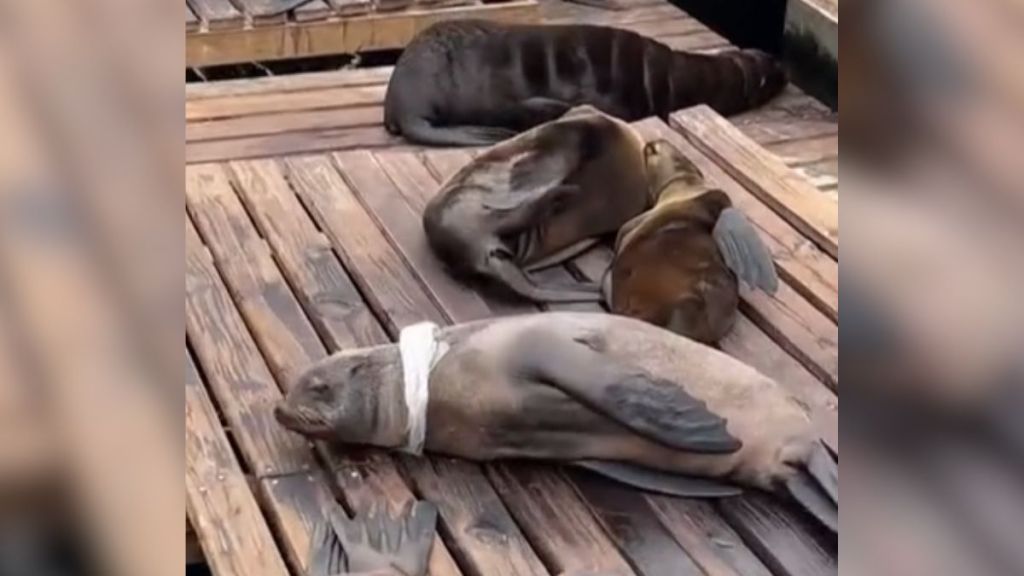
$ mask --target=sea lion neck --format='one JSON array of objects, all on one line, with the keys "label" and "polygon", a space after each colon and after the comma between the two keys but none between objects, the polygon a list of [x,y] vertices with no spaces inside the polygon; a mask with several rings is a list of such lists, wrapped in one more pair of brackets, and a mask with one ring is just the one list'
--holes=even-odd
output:
[{"label": "sea lion neck", "polygon": [[707,191],[706,187],[702,185],[702,179],[694,174],[683,172],[676,172],[663,180],[654,184],[652,198],[656,204],[689,200],[698,197]]},{"label": "sea lion neck", "polygon": [[368,443],[385,448],[403,448],[407,442],[408,414],[405,397],[402,362],[399,348],[395,343],[372,348],[367,352],[376,368],[372,373],[373,382],[364,382],[367,388],[376,390],[373,401],[369,402],[367,407],[372,413],[367,416],[367,422],[372,438]]}]

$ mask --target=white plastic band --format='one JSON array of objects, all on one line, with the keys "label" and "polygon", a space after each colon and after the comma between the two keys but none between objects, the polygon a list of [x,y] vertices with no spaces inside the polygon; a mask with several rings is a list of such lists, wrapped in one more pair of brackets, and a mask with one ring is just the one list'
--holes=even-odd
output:
[{"label": "white plastic band", "polygon": [[447,344],[438,341],[437,336],[439,329],[435,323],[423,322],[403,328],[400,333],[399,344],[403,372],[405,401],[408,412],[408,422],[406,444],[401,450],[416,455],[421,454],[425,440],[430,371],[448,350]]}]

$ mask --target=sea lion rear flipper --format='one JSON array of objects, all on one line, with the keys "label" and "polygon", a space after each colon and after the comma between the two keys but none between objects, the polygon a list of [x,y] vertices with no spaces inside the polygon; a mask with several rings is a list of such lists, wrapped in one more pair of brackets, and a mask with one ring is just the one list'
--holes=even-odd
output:
[{"label": "sea lion rear flipper", "polygon": [[562,264],[585,252],[599,242],[600,238],[586,238],[562,249],[525,267],[526,272],[531,273]]},{"label": "sea lion rear flipper", "polygon": [[709,479],[670,473],[621,462],[599,461],[577,461],[572,464],[620,482],[646,491],[675,496],[702,498],[716,498],[738,496],[743,492],[741,488]]},{"label": "sea lion rear flipper", "polygon": [[438,511],[434,504],[424,501],[413,502],[397,517],[392,517],[378,507],[373,507],[350,521],[339,507],[332,508],[330,518],[344,549],[348,573],[369,573],[377,570],[396,569],[402,574],[413,576],[422,576],[426,574],[435,533]]},{"label": "sea lion rear flipper", "polygon": [[561,117],[573,108],[571,103],[560,100],[538,96],[525,99],[519,103],[526,110],[529,115],[528,122],[531,125],[538,125]]},{"label": "sea lion rear flipper", "polygon": [[778,287],[778,280],[771,255],[754,228],[738,209],[728,207],[722,211],[714,228],[713,235],[726,263],[739,279],[751,287],[758,288],[770,294],[774,294]]},{"label": "sea lion rear flipper", "polygon": [[329,523],[324,522],[316,525],[310,541],[307,576],[332,576],[345,570],[345,561],[342,547],[334,530]]},{"label": "sea lion rear flipper", "polygon": [[559,302],[601,302],[601,294],[599,285],[582,283],[562,285],[538,285],[531,281],[521,269],[513,262],[505,258],[492,256],[488,262],[489,272],[495,279],[517,294],[538,303]]},{"label": "sea lion rear flipper", "polygon": [[536,330],[523,339],[523,372],[535,374],[538,380],[553,385],[595,410],[650,439],[680,450],[714,454],[731,453],[740,449],[742,443],[728,432],[726,420],[710,411],[703,401],[692,396],[676,383],[652,375],[641,367],[603,354],[591,347],[585,334],[575,338],[553,330]]},{"label": "sea lion rear flipper", "polygon": [[838,465],[833,461],[827,448],[819,441],[807,461],[804,469],[798,471],[785,482],[786,492],[806,511],[813,516],[824,526],[834,532],[838,533]]},{"label": "sea lion rear flipper", "polygon": [[402,136],[414,142],[437,146],[486,146],[505,140],[515,135],[516,131],[506,128],[487,126],[462,125],[452,126],[435,126],[425,119],[418,118],[405,122],[402,126]]}]

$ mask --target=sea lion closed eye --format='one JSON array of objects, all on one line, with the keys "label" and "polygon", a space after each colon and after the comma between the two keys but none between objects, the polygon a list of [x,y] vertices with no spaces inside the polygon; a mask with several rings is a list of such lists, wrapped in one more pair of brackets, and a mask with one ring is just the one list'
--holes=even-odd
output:
[{"label": "sea lion closed eye", "polygon": [[627,30],[589,25],[512,25],[483,20],[459,20],[433,24],[410,42],[394,67],[385,98],[384,120],[387,130],[415,142],[433,145],[488,145],[560,116],[574,106],[588,104],[628,122],[655,115],[667,120],[669,112],[703,103],[728,116],[761,105],[780,92],[787,82],[780,62],[758,50],[733,50],[710,55],[674,51],[663,44]]},{"label": "sea lion closed eye", "polygon": [[609,235],[650,205],[645,175],[642,138],[628,124],[587,106],[580,106],[561,117],[489,149],[449,179],[427,205],[423,217],[424,229],[431,248],[452,272],[464,278],[481,277],[520,296],[538,302],[601,300],[599,285],[576,284],[566,286],[538,285],[525,272],[559,264],[589,248],[603,235]]},{"label": "sea lion closed eye", "polygon": [[641,319],[705,343],[716,343],[731,330],[737,313],[739,281],[769,293],[776,292],[778,281],[771,255],[753,227],[739,211],[732,207],[729,197],[722,191],[708,186],[698,168],[667,141],[656,141],[645,146],[645,157],[652,195],[657,198],[654,207],[624,225],[617,236],[614,259],[604,282],[605,298],[612,312]]}]

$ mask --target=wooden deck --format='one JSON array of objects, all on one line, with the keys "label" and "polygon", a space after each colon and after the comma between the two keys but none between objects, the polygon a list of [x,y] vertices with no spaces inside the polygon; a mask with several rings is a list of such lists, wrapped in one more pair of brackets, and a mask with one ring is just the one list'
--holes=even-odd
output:
[{"label": "wooden deck", "polygon": [[[454,281],[427,249],[420,222],[421,212],[442,181],[470,159],[475,150],[415,148],[386,134],[381,125],[381,104],[390,69],[379,68],[188,85],[186,111],[186,272],[188,517],[214,574],[301,574],[312,527],[332,497],[347,506],[381,500],[397,507],[414,496],[434,501],[442,512],[430,570],[432,575],[556,575],[568,570],[593,569],[646,576],[691,574],[800,576],[837,573],[837,549],[804,516],[760,493],[713,502],[648,495],[557,466],[516,462],[481,465],[444,458],[417,459],[370,450],[337,450],[304,442],[275,424],[270,410],[303,367],[333,351],[394,340],[402,326],[424,320],[445,324],[537,310],[533,306],[496,299]],[[704,107],[676,113],[668,124],[652,119],[636,124],[647,138],[669,137],[742,207],[764,236],[785,281],[775,297],[745,292],[737,327],[721,348],[779,380],[805,405],[826,441],[838,449],[838,116],[793,87],[765,108],[726,121]],[[716,50],[729,43],[669,5],[643,0],[631,12],[613,14],[555,1],[541,3],[545,20],[606,22],[641,31],[680,49]],[[597,279],[609,262],[610,250],[602,246],[542,276],[562,280]],[[581,304],[554,308],[599,309]]]},{"label": "wooden deck", "polygon": [[310,0],[291,10],[283,9],[298,3],[294,0],[187,0],[185,14],[186,42],[186,66],[194,67],[338,54],[351,54],[367,51],[397,49],[404,47],[419,31],[442,19],[482,18],[510,22],[531,22],[536,20],[538,11],[536,0],[501,0],[497,1],[469,0]]}]

